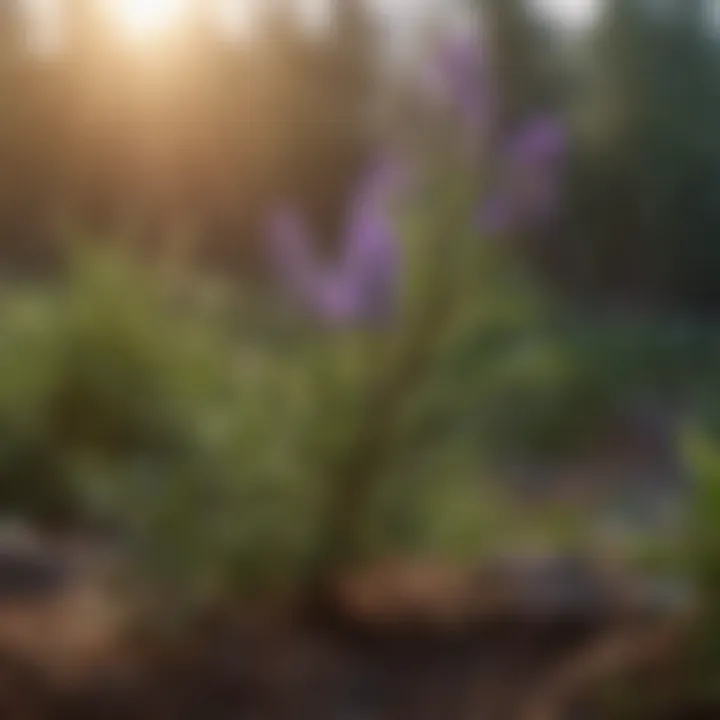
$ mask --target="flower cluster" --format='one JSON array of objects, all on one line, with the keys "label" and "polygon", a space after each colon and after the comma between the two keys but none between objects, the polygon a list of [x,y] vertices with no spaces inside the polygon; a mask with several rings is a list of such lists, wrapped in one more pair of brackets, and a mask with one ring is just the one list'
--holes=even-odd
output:
[{"label": "flower cluster", "polygon": [[559,206],[563,162],[566,152],[567,139],[563,126],[557,118],[546,112],[527,118],[516,128],[509,132],[496,124],[493,114],[501,102],[493,91],[488,59],[481,43],[475,38],[465,36],[456,38],[440,49],[438,68],[432,73],[442,91],[439,96],[465,129],[463,141],[467,147],[492,150],[497,171],[493,192],[480,200],[477,219],[479,228],[487,234],[495,235],[548,222]]},{"label": "flower cluster", "polygon": [[494,192],[480,203],[478,215],[479,228],[490,234],[502,233],[546,223],[551,220],[559,207],[562,179],[562,170],[566,149],[566,137],[562,125],[550,115],[539,115],[529,119],[510,138],[500,157],[500,173]]},{"label": "flower cluster", "polygon": [[[269,245],[273,262],[283,285],[310,313],[331,327],[365,325],[392,318],[401,268],[398,244],[390,213],[390,206],[400,187],[398,180],[406,174],[401,163],[391,153],[381,153],[357,185],[345,221],[339,258],[332,263],[321,262],[315,250],[318,244],[306,219],[291,203],[274,212],[269,224]],[[559,205],[562,163],[567,148],[564,128],[554,116],[542,114],[529,118],[497,144],[497,175],[490,195],[479,200],[476,221],[483,234],[494,236],[548,222]],[[497,105],[492,96],[489,68],[482,45],[477,39],[456,38],[441,47],[427,76],[433,95],[461,126],[461,133],[472,151],[492,145],[488,141],[503,136],[502,128],[494,127],[492,112]]]},{"label": "flower cluster", "polygon": [[399,250],[391,215],[391,203],[396,195],[403,172],[400,163],[392,155],[382,155],[371,166],[356,188],[347,214],[339,258],[330,263],[320,261],[314,250],[317,246],[307,221],[295,207],[286,204],[270,218],[269,241],[273,259],[283,284],[311,313],[330,326],[340,326],[382,322],[392,316],[396,298],[399,270]]}]

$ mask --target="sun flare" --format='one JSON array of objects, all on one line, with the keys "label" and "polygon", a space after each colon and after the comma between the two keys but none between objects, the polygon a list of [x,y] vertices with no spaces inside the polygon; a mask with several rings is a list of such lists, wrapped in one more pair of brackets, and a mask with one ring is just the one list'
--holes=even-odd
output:
[{"label": "sun flare", "polygon": [[105,0],[104,3],[113,23],[121,33],[131,40],[142,41],[152,40],[158,36],[180,25],[189,8],[187,0]]}]

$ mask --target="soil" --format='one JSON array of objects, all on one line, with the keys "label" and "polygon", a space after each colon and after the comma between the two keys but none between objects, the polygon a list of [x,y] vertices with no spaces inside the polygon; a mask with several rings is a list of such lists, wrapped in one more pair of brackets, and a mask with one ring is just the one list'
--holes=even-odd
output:
[{"label": "soil", "polygon": [[[0,718],[33,720],[616,720],[601,713],[595,700],[600,689],[616,675],[637,677],[638,687],[660,687],[683,630],[676,613],[653,606],[648,597],[628,593],[573,561],[487,570],[461,581],[450,577],[447,570],[396,561],[337,582],[335,590],[310,605],[264,616],[245,611],[220,613],[184,633],[181,640],[166,644],[137,639],[112,647],[81,673],[57,675],[57,664],[43,665],[27,655],[10,654],[0,665]],[[720,715],[688,714],[650,720],[699,720]],[[456,588],[450,595],[434,586],[435,578]],[[71,644],[65,643],[67,663],[72,663]]]}]

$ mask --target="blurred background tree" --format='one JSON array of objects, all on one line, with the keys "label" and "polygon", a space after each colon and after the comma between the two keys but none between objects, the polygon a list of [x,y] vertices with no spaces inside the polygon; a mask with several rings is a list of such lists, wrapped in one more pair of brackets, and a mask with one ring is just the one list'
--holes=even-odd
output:
[{"label": "blurred background tree", "polygon": [[604,10],[587,52],[591,57],[584,91],[575,107],[582,121],[583,140],[577,149],[569,210],[569,227],[556,253],[572,258],[564,275],[577,290],[593,288],[607,298],[647,309],[651,308],[713,315],[717,308],[716,283],[718,268],[716,191],[718,160],[714,129],[719,109],[717,82],[720,43],[712,22],[710,2],[611,2],[603,3]]}]

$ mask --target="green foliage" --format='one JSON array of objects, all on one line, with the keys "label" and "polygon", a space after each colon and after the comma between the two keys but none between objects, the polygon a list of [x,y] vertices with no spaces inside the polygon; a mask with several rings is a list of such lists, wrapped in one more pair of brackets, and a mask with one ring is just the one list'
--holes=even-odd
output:
[{"label": "green foliage", "polygon": [[[492,508],[502,506],[482,484],[482,458],[471,413],[476,394],[454,370],[458,358],[485,333],[513,335],[528,319],[523,295],[507,292],[520,284],[464,222],[473,200],[460,179],[443,193],[433,188],[432,203],[419,202],[407,229],[408,266],[402,315],[390,331],[347,331],[325,334],[285,316],[271,299],[205,285],[197,275],[163,271],[115,249],[75,251],[69,259],[67,275],[43,286],[5,286],[0,318],[2,342],[0,392],[0,505],[45,523],[117,527],[155,584],[194,598],[234,586],[244,591],[292,586],[336,554],[343,563],[358,554],[381,553],[401,547],[472,555],[487,544]],[[488,363],[498,361],[498,349],[486,341],[484,354],[474,355],[472,379],[478,385]]]},{"label": "green foliage", "polygon": [[[288,589],[339,562],[399,550],[448,554],[471,561],[493,547],[532,539],[564,544],[580,538],[573,518],[551,518],[530,528],[493,477],[493,461],[510,453],[564,453],[586,441],[633,392],[678,384],[704,346],[647,325],[593,318],[591,331],[579,315],[561,311],[501,247],[488,244],[465,222],[475,201],[466,172],[450,166],[410,204],[402,223],[407,262],[401,314],[387,330],[322,332],[286,314],[276,302],[249,289],[215,285],[183,270],[154,268],[123,251],[75,251],[65,276],[43,286],[5,285],[0,314],[0,506],[43,521],[117,527],[148,577],[179,599],[198,600],[214,592]],[[644,378],[649,358],[668,361],[666,372]]]},{"label": "green foliage", "polygon": [[649,328],[607,321],[605,332],[590,332],[577,317],[561,312],[500,247],[487,244],[464,221],[473,202],[461,171],[452,182],[438,182],[412,205],[403,221],[407,266],[402,313],[388,330],[322,332],[286,314],[273,300],[250,291],[205,283],[197,274],[163,271],[118,250],[76,251],[69,260],[67,275],[43,286],[4,285],[0,317],[0,507],[46,522],[118,528],[150,582],[173,593],[174,602],[198,601],[215,592],[286,590],[339,562],[400,550],[446,554],[472,562],[492,548],[529,541],[577,543],[581,534],[573,518],[547,518],[530,526],[493,477],[492,461],[509,452],[563,453],[587,440],[631,391],[669,385],[668,378],[686,376],[692,344],[680,337],[677,366],[669,362],[667,374],[642,381],[648,359],[672,358],[673,342],[654,343]]},{"label": "green foliage", "polygon": [[300,484],[307,479],[296,430],[304,425],[308,403],[280,354],[247,338],[236,338],[216,314],[198,305],[192,307],[160,276],[118,254],[77,257],[67,278],[55,286],[7,292],[0,315],[3,343],[0,406],[2,489],[2,507],[47,522],[77,525],[107,525],[119,528],[160,583],[192,580],[204,592],[209,583],[227,579],[234,563],[241,563],[243,579],[277,577],[306,549],[307,499],[313,493]]},{"label": "green foliage", "polygon": [[687,529],[687,552],[684,558],[686,566],[691,572],[700,595],[702,613],[696,629],[694,651],[691,664],[687,669],[689,692],[716,703],[720,697],[717,670],[720,665],[720,615],[718,611],[720,600],[720,534],[717,529],[720,516],[720,460],[717,438],[712,425],[700,425],[689,432],[686,439],[686,452],[693,472],[694,484],[693,502]]},{"label": "green foliage", "polygon": [[[332,539],[323,532],[350,482],[367,485],[367,497],[343,519],[361,536],[352,540],[369,552],[386,552],[390,546],[434,547],[467,552],[487,529],[479,521],[488,509],[464,499],[484,497],[478,484],[472,436],[465,434],[451,447],[451,433],[440,433],[432,443],[418,429],[432,425],[437,401],[445,403],[459,392],[427,391],[440,379],[459,333],[444,322],[460,316],[442,314],[443,325],[425,325],[426,312],[408,313],[408,321],[389,333],[342,332],[330,335],[303,327],[274,311],[273,302],[238,293],[205,292],[197,275],[188,279],[162,272],[118,250],[89,251],[87,247],[71,255],[67,274],[51,284],[5,286],[0,318],[2,341],[0,391],[0,503],[4,512],[14,512],[43,523],[74,527],[110,526],[120,532],[153,582],[182,596],[196,597],[233,586],[244,591],[293,586]],[[449,455],[455,456],[452,483],[442,490],[443,513],[439,513],[437,489],[426,470],[447,473]],[[402,539],[388,531],[400,514],[402,524],[416,528]],[[454,527],[460,507],[466,518]]]}]

